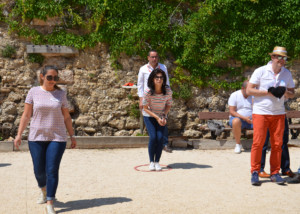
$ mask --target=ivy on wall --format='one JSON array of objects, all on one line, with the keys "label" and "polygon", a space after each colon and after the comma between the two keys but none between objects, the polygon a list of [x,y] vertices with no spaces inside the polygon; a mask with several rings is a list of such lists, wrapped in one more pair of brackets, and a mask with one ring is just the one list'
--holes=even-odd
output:
[{"label": "ivy on wall", "polygon": [[[300,0],[209,0],[203,1],[189,0],[116,0],[112,1],[101,0],[17,0],[6,21],[9,25],[11,31],[16,32],[21,36],[30,38],[34,44],[50,44],[71,46],[81,49],[94,46],[99,42],[108,43],[113,57],[117,58],[122,51],[130,55],[138,55],[145,57],[150,49],[157,49],[162,57],[172,56],[179,67],[172,74],[172,89],[177,90],[181,87],[188,90],[191,85],[202,87],[210,86],[219,89],[239,88],[242,77],[241,73],[244,66],[261,65],[266,63],[269,59],[268,53],[277,45],[286,47],[290,56],[291,61],[299,56],[300,50],[299,36],[300,32]],[[46,18],[55,16],[60,18],[61,23],[55,27],[52,33],[44,35],[33,28],[29,22],[34,18],[46,20]],[[234,60],[239,62],[241,66],[221,65],[223,61]],[[188,93],[183,93],[183,97],[188,97]],[[188,74],[181,70],[188,70]]]}]

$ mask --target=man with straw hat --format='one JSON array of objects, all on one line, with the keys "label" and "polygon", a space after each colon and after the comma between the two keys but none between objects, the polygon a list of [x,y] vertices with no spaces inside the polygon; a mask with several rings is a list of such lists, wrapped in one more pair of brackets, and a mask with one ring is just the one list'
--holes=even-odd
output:
[{"label": "man with straw hat", "polygon": [[280,177],[279,172],[281,164],[281,159],[283,138],[283,134],[285,126],[285,115],[284,98],[294,98],[294,84],[291,73],[289,70],[284,67],[288,58],[286,48],[276,46],[273,50],[273,52],[268,54],[271,56],[271,60],[267,65],[260,67],[254,71],[249,81],[246,92],[249,95],[254,96],[253,107],[253,113],[252,117],[253,123],[253,143],[251,151],[251,185],[260,185],[258,174],[260,170],[262,150],[266,137],[268,128],[271,139],[271,152],[270,161],[271,181],[272,181],[278,184],[284,184],[285,180]]}]

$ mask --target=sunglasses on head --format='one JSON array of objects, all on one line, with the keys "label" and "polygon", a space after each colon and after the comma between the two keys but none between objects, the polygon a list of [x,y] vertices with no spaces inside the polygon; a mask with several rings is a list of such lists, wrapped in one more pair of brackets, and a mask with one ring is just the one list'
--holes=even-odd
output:
[{"label": "sunglasses on head", "polygon": [[58,81],[59,79],[59,77],[58,76],[54,76],[48,75],[47,77],[46,75],[46,79],[49,81],[53,81],[51,80]]},{"label": "sunglasses on head", "polygon": [[163,76],[155,76],[155,79],[163,79]]},{"label": "sunglasses on head", "polygon": [[283,60],[287,61],[287,57],[285,56],[273,55],[279,60],[283,59]]}]

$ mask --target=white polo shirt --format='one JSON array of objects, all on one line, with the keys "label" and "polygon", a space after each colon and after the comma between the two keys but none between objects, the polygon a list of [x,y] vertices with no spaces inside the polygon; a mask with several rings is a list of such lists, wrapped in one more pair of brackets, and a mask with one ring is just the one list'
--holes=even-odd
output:
[{"label": "white polo shirt", "polygon": [[[251,117],[252,115],[252,96],[248,96],[247,98],[244,97],[241,90],[240,90],[233,92],[230,96],[228,101],[228,105],[236,107],[237,113],[238,113],[243,116],[247,117]],[[232,117],[231,115],[230,117]]]},{"label": "white polo shirt", "polygon": [[[138,80],[137,85],[138,89],[138,93],[137,93],[139,97],[143,97],[144,93],[144,91],[148,88],[147,85],[148,79],[150,75],[150,73],[154,70],[149,63],[147,64],[146,64],[140,68],[138,76]],[[164,64],[158,63],[158,66],[155,68],[159,68],[165,72],[166,74],[167,79],[166,84],[170,86],[169,79],[168,75],[167,68]]]},{"label": "white polo shirt", "polygon": [[[268,64],[259,68],[254,71],[249,81],[251,83],[257,85],[258,90],[268,91],[269,87],[276,87],[280,85],[289,88],[294,88],[295,86],[293,81],[292,76],[290,71],[284,67],[282,67],[280,72],[276,75],[273,71],[272,66],[272,60]],[[260,96],[254,97],[253,110],[253,114],[266,115],[280,115],[285,114],[284,99],[284,95],[280,99],[273,96],[267,96]]]}]

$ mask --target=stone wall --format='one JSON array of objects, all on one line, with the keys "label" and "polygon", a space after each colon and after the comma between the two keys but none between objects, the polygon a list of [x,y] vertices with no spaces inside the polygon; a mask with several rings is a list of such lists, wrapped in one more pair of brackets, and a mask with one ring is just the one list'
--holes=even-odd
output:
[{"label": "stone wall", "polygon": [[[0,76],[2,76],[0,100],[0,135],[5,139],[15,136],[24,107],[24,101],[28,92],[31,87],[39,85],[38,80],[39,71],[43,65],[55,65],[60,69],[59,74],[61,78],[59,85],[68,92],[68,99],[71,107],[70,110],[76,135],[83,136],[133,136],[139,134],[139,118],[133,116],[138,104],[137,89],[125,89],[121,86],[127,82],[132,82],[136,84],[139,67],[148,62],[138,57],[129,57],[123,54],[119,57],[118,61],[122,68],[117,70],[111,65],[109,51],[107,46],[103,44],[98,44],[94,49],[87,49],[74,56],[46,56],[42,66],[36,63],[30,63],[27,58],[26,47],[30,42],[8,35],[6,26],[0,26],[0,49],[2,49],[8,44],[16,47],[16,54],[11,58],[6,58],[0,57]],[[169,116],[168,126],[170,135],[181,135],[189,137],[206,137],[206,133],[202,132],[199,127],[200,122],[196,115],[200,111],[223,111],[228,110],[227,101],[229,96],[232,91],[219,91],[217,94],[212,88],[200,89],[192,86],[193,98],[187,101],[179,99],[175,99],[171,110]],[[299,96],[300,92],[298,88],[299,76],[297,72],[300,68],[300,61],[298,61],[290,68],[295,80],[297,97],[289,102],[289,106],[293,109],[298,109]],[[169,60],[162,62],[166,64],[169,70],[170,78],[172,78],[172,72],[176,66]],[[246,68],[244,74],[245,76],[249,76],[255,68]],[[28,134],[28,128],[24,133],[24,139]]]}]

